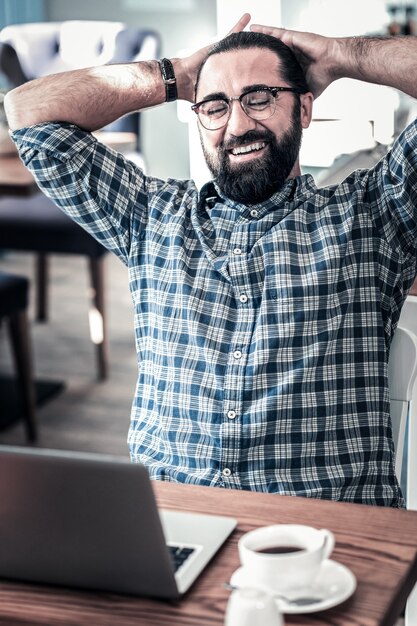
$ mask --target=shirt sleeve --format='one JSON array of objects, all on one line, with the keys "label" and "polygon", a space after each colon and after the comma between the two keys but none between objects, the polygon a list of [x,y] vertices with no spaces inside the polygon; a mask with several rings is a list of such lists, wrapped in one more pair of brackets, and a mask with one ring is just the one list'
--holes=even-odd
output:
[{"label": "shirt sleeve", "polygon": [[73,125],[62,123],[50,123],[38,125],[12,132],[11,136],[17,147],[22,160],[34,176],[40,189],[58,205],[64,212],[78,223],[107,248],[119,256],[124,263],[128,263],[132,233],[141,230],[146,222],[149,188],[158,184],[156,179],[147,178],[139,168],[120,154],[98,142],[94,136]]},{"label": "shirt sleeve", "polygon": [[392,249],[402,256],[406,266],[411,265],[411,274],[415,273],[415,261],[417,253],[417,120],[413,121],[399,136],[388,153],[369,173],[367,189],[368,198],[373,212],[373,219],[376,226]]}]

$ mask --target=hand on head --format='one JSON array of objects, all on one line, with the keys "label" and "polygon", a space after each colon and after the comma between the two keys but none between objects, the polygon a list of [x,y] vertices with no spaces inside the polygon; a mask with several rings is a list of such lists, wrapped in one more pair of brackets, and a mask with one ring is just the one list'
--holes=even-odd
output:
[{"label": "hand on head", "polygon": [[[296,31],[283,28],[262,25],[256,24],[252,24],[249,29],[254,32],[258,32],[270,35],[279,39],[293,51],[305,74],[307,82],[311,91],[316,98],[338,77],[336,70],[336,53],[337,47],[336,40],[312,33]],[[247,12],[240,19],[234,27],[228,34],[242,31],[249,24],[251,17]]]},{"label": "hand on head", "polygon": [[[336,40],[318,35],[275,27],[256,24],[251,24],[250,31],[267,34],[278,38],[292,49],[305,73],[308,84],[314,96],[318,97],[330,83],[337,78],[333,61],[334,44]],[[186,92],[182,97],[192,102],[194,97],[194,86],[199,69],[211,46],[209,45],[199,50],[189,57],[183,60],[187,65],[188,84],[183,88]],[[251,19],[250,14],[245,13],[227,34],[230,34],[243,31],[248,25]]]},{"label": "hand on head", "polygon": [[307,82],[311,91],[316,98],[337,78],[335,70],[334,58],[332,53],[335,42],[333,39],[311,33],[290,30],[286,29],[255,24],[251,24],[250,31],[262,33],[276,37],[292,49],[305,74]]}]

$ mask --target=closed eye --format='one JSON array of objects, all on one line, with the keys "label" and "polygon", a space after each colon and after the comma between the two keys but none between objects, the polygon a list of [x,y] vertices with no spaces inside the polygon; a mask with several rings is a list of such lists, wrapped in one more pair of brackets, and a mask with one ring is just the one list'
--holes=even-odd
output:
[{"label": "closed eye", "polygon": [[261,93],[251,93],[246,95],[244,99],[244,106],[248,107],[251,109],[263,109],[271,104],[271,95],[269,92],[265,93]]},{"label": "closed eye", "polygon": [[202,104],[200,108],[201,113],[210,117],[215,116],[220,116],[226,113],[228,109],[228,105],[225,101],[220,100],[216,101],[210,101]]}]

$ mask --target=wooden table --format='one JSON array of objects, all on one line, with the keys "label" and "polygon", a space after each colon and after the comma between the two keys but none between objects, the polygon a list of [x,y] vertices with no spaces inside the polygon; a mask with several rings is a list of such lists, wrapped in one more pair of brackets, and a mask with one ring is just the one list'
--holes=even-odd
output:
[{"label": "wooden table", "polygon": [[417,512],[256,493],[164,483],[153,483],[160,507],[225,514],[236,517],[239,521],[237,529],[182,601],[176,605],[161,601],[8,582],[0,582],[0,625],[57,626],[222,626],[229,593],[223,586],[238,566],[237,542],[242,533],[260,525],[279,523],[303,523],[319,527],[327,527],[335,533],[337,543],[333,558],[351,569],[358,581],[358,588],[352,597],[336,608],[314,614],[285,616],[286,624],[327,624],[357,626],[391,625],[395,623],[417,578]]}]

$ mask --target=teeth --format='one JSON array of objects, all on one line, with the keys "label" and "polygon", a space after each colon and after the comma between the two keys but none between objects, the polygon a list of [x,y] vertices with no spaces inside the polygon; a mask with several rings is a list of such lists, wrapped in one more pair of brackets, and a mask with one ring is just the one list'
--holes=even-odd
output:
[{"label": "teeth", "polygon": [[263,142],[257,142],[259,143],[255,143],[235,148],[232,150],[232,154],[235,155],[243,154],[255,151],[261,150],[266,144]]}]

